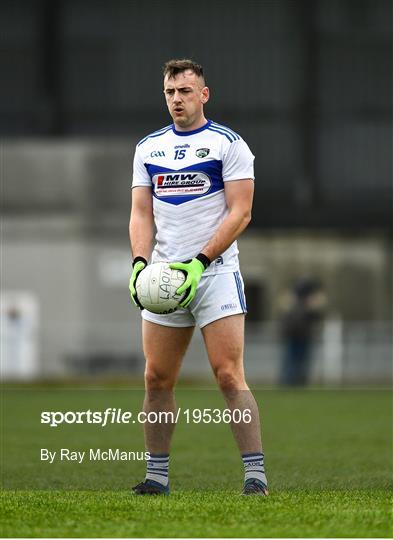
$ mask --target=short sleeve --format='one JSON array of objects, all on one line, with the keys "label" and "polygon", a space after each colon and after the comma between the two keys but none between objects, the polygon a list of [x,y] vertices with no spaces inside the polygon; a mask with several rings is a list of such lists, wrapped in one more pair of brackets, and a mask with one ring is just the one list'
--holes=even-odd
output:
[{"label": "short sleeve", "polygon": [[144,164],[139,152],[138,147],[136,147],[133,164],[133,174],[132,187],[143,186],[151,187],[152,183],[149,175]]},{"label": "short sleeve", "polygon": [[254,179],[254,160],[255,158],[245,141],[241,139],[235,141],[230,144],[226,153],[223,158],[223,182],[227,181],[243,179]]}]

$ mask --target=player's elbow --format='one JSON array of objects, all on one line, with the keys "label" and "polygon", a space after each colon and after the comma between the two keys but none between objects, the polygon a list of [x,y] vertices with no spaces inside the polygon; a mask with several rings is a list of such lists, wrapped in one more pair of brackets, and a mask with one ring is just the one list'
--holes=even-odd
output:
[{"label": "player's elbow", "polygon": [[251,214],[251,209],[247,208],[237,208],[230,211],[233,216],[238,223],[240,228],[243,229],[250,223],[252,215]]},{"label": "player's elbow", "polygon": [[244,215],[244,219],[243,217],[244,222],[246,225],[247,226],[250,222],[252,218],[252,215],[251,210],[248,210]]},{"label": "player's elbow", "polygon": [[251,220],[252,216],[250,208],[245,210],[243,210],[240,216],[240,220],[242,228],[243,229],[245,229],[247,227]]}]

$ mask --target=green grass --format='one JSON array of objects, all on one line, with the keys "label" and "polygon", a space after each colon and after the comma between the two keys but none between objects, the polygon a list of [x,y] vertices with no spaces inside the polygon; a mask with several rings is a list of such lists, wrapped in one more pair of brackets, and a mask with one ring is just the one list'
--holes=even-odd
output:
[{"label": "green grass", "polygon": [[[55,429],[40,425],[39,419],[41,410],[102,410],[108,407],[120,407],[124,410],[139,411],[143,396],[141,390],[64,388],[42,389],[27,387],[3,390],[2,464],[3,468],[2,516],[0,532],[3,537],[330,537],[389,537],[393,535],[391,498],[392,476],[392,428],[391,395],[388,390],[260,390],[256,392],[261,411],[270,494],[268,498],[241,497],[242,467],[229,427],[223,424],[193,425],[180,422],[176,429],[171,456],[170,474],[172,494],[164,498],[139,498],[129,494],[129,487],[143,478],[144,462],[57,463],[51,466],[39,461],[39,448],[44,447],[55,449],[63,447],[80,449],[113,447],[138,451],[143,450],[142,426],[61,426]],[[222,399],[216,391],[185,388],[178,391],[178,404],[183,407],[224,407]]]},{"label": "green grass", "polygon": [[393,531],[389,527],[390,506],[387,493],[382,491],[285,491],[279,490],[266,499],[256,498],[241,498],[236,491],[206,492],[176,492],[165,498],[143,498],[132,497],[126,492],[24,492],[8,493],[4,498],[3,535],[26,537],[36,536],[41,537],[215,537],[330,537],[344,536],[357,537],[382,537],[391,535]]}]

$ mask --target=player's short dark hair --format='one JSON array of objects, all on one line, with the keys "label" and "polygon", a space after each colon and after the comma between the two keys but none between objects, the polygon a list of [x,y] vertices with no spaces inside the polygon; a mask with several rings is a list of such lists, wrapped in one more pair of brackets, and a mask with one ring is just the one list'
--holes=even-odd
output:
[{"label": "player's short dark hair", "polygon": [[165,79],[165,77],[172,78],[184,71],[189,70],[193,71],[196,75],[204,80],[204,76],[203,67],[199,64],[190,59],[173,59],[166,62],[163,67],[163,75]]}]

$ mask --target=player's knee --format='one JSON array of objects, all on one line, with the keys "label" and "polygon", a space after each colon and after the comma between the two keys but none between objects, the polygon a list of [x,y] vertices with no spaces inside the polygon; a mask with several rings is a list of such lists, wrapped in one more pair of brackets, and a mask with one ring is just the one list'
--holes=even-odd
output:
[{"label": "player's knee", "polygon": [[238,390],[242,388],[244,383],[243,378],[236,370],[226,367],[221,367],[223,368],[218,368],[215,372],[216,379],[222,391]]},{"label": "player's knee", "polygon": [[144,375],[146,390],[169,390],[173,388],[174,384],[172,377],[163,375],[165,374],[160,373],[153,369],[150,368],[145,370],[145,377]]}]

